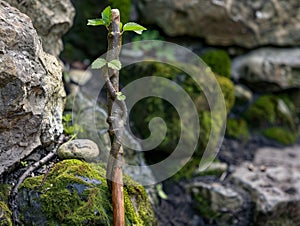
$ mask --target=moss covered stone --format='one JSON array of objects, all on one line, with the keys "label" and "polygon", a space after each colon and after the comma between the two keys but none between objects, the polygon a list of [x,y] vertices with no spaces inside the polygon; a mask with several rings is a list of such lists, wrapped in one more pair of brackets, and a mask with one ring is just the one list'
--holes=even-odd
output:
[{"label": "moss covered stone", "polygon": [[295,142],[298,136],[297,129],[297,117],[294,105],[288,99],[273,95],[263,95],[258,98],[249,108],[244,115],[249,125],[256,131],[260,132],[267,137],[283,144],[290,144]]},{"label": "moss covered stone", "polygon": [[234,86],[233,82],[229,79],[225,77],[221,76],[216,76],[216,78],[219,84],[223,94],[225,102],[227,112],[230,112],[235,102],[235,93]]},{"label": "moss covered stone", "polygon": [[263,131],[263,135],[268,138],[276,141],[279,143],[286,145],[289,145],[295,143],[297,139],[298,135],[294,130],[294,132],[280,127],[270,127],[272,128],[268,128]]},{"label": "moss covered stone", "polygon": [[11,220],[12,214],[7,205],[8,201],[9,193],[11,186],[7,184],[0,184],[0,226],[12,226],[12,218]]},{"label": "moss covered stone", "polygon": [[247,123],[244,119],[228,119],[227,122],[226,131],[226,135],[227,137],[236,139],[245,141],[248,140],[249,136],[249,131]]},{"label": "moss covered stone", "polygon": [[8,207],[6,203],[2,201],[0,201],[0,226],[12,226],[12,220],[11,218],[12,214]]},{"label": "moss covered stone", "polygon": [[220,75],[225,77],[230,78],[231,68],[231,60],[227,52],[223,50],[209,50],[202,56],[201,57],[204,62],[210,67],[213,72]]},{"label": "moss covered stone", "polygon": [[[112,225],[112,214],[111,195],[106,184],[105,171],[101,166],[94,164],[90,164],[77,160],[66,160],[56,164],[49,173],[44,182],[44,175],[26,179],[21,186],[18,198],[20,220],[26,225]],[[130,179],[128,176],[124,180],[126,184],[124,191],[125,197],[125,213],[126,225],[156,225],[156,221],[154,215],[151,205],[148,201],[144,188]]]}]

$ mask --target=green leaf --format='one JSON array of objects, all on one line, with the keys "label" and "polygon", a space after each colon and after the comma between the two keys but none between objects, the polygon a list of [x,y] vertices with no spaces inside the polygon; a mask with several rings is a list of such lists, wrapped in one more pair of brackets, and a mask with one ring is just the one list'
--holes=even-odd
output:
[{"label": "green leaf", "polygon": [[122,92],[116,92],[117,98],[118,100],[123,101],[126,99],[126,98],[125,94],[124,96]]},{"label": "green leaf", "polygon": [[121,68],[122,66],[120,61],[116,59],[114,60],[113,60],[109,62],[108,63],[108,67],[115,70],[121,70]]},{"label": "green leaf", "polygon": [[72,119],[72,115],[70,114],[65,114],[67,115],[63,115],[62,118],[64,122],[70,122]]},{"label": "green leaf", "polygon": [[122,31],[123,24],[124,23],[120,22],[120,31]]},{"label": "green leaf", "polygon": [[111,22],[112,17],[112,13],[111,8],[110,6],[107,6],[102,12],[101,14],[102,18],[105,23],[106,26],[109,26]]},{"label": "green leaf", "polygon": [[147,30],[146,28],[138,24],[133,22],[128,22],[130,23],[126,23],[123,27],[123,31],[133,31],[139,34],[142,34],[142,31]]},{"label": "green leaf", "polygon": [[88,19],[88,21],[87,25],[94,26],[106,25],[104,20],[102,19]]},{"label": "green leaf", "polygon": [[163,191],[162,184],[158,184],[157,186],[156,184],[156,190],[157,188],[158,196],[162,199],[166,199],[164,200],[168,199],[168,198],[167,194]]},{"label": "green leaf", "polygon": [[103,67],[105,64],[106,66],[107,61],[105,59],[101,58],[98,58],[92,63],[91,68],[94,69],[99,69]]}]

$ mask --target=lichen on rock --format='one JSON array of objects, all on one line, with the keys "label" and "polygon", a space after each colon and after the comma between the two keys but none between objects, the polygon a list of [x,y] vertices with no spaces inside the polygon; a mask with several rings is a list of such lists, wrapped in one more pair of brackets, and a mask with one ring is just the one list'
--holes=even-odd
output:
[{"label": "lichen on rock", "polygon": [[[112,212],[111,195],[106,184],[105,171],[100,165],[86,163],[79,160],[65,160],[55,165],[48,175],[44,183],[43,182],[44,175],[26,179],[21,186],[19,194],[17,198],[19,209],[19,217],[22,223],[26,225],[112,225]],[[124,191],[125,197],[125,217],[127,225],[156,225],[156,221],[154,215],[151,205],[148,201],[144,188],[140,185],[132,181],[129,177],[125,177],[124,181],[125,185]]]}]

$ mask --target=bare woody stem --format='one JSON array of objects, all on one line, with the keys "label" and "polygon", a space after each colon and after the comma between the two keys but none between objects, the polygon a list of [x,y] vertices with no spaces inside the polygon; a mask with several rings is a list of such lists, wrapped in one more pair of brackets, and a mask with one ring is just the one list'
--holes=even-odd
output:
[{"label": "bare woody stem", "polygon": [[[116,98],[116,94],[119,90],[119,71],[104,67],[103,70],[103,74],[105,78],[107,91],[108,120],[109,128],[109,133],[111,144],[111,148],[107,166],[107,172],[106,174],[108,186],[112,193],[112,197],[114,226],[125,226],[123,182],[122,162],[123,160],[123,150],[121,142],[121,139],[127,114],[127,110],[124,101],[121,101]],[[107,62],[114,60],[119,58],[122,42],[122,35],[120,29],[120,14],[118,9],[112,9],[112,20],[110,25],[108,28],[108,45]]]}]

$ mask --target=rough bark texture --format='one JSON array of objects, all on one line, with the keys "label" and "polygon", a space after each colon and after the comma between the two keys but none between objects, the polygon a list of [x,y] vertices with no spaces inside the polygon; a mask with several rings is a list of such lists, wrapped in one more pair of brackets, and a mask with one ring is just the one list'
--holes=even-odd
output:
[{"label": "rough bark texture", "polygon": [[49,143],[62,132],[62,124],[61,119],[64,103],[65,94],[61,78],[62,72],[62,67],[59,63],[56,58],[44,52],[38,36],[31,22],[30,18],[5,2],[0,1],[0,174],[29,154],[36,148],[41,145],[45,145]]},{"label": "rough bark texture", "polygon": [[[111,149],[109,158],[107,166],[107,179],[108,185],[112,192],[112,198],[114,221],[114,226],[121,226],[125,225],[124,212],[123,176],[122,167],[123,155],[123,151],[122,147],[121,140],[124,124],[123,117],[126,112],[124,102],[118,101],[116,98],[116,94],[119,90],[119,71],[110,69],[104,68],[103,72],[106,80],[106,87],[108,91],[107,97],[108,111],[109,134],[111,143]],[[122,38],[120,30],[120,17],[119,10],[113,8],[112,13],[112,19],[111,23],[109,27],[108,40],[108,47],[107,60],[108,62],[115,59],[119,59],[119,55],[121,47],[122,42]],[[114,109],[112,108],[115,101],[117,107]]]},{"label": "rough bark texture", "polygon": [[188,36],[204,38],[209,44],[226,46],[229,45],[237,45],[249,48],[261,45],[266,45],[270,44],[283,46],[284,45],[299,45],[300,41],[300,25],[299,0],[289,0],[285,1],[277,0],[262,1],[258,0],[180,0],[170,0],[166,1],[156,0],[143,0],[138,3],[141,14],[141,19],[148,23],[156,24],[162,28],[164,32],[171,36],[190,35]]}]

